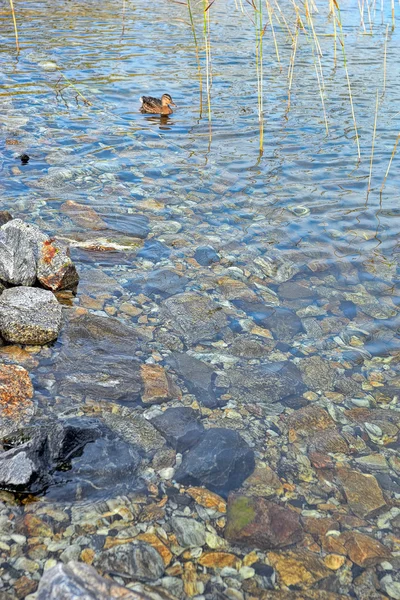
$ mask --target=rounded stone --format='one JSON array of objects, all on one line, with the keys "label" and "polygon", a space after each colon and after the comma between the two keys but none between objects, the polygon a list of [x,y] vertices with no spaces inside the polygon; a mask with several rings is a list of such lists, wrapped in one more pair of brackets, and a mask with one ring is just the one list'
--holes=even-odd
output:
[{"label": "rounded stone", "polygon": [[52,292],[41,289],[21,286],[5,290],[0,298],[0,331],[3,338],[10,342],[32,345],[42,345],[53,341],[57,338],[61,328],[62,316],[62,309]]}]

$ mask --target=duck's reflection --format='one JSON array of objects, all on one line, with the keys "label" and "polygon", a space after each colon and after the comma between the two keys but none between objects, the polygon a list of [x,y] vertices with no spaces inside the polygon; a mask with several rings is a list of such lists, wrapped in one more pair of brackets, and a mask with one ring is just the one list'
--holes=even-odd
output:
[{"label": "duck's reflection", "polygon": [[145,116],[146,120],[152,123],[158,124],[160,129],[164,130],[168,130],[172,128],[170,127],[175,124],[174,120],[169,117],[171,116],[167,115],[152,115],[150,116]]}]

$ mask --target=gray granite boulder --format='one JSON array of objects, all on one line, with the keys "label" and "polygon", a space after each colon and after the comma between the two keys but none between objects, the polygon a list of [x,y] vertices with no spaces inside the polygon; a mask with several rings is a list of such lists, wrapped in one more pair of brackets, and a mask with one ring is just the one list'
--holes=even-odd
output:
[{"label": "gray granite boulder", "polygon": [[6,289],[0,297],[0,331],[3,338],[7,341],[20,344],[41,345],[48,343],[56,339],[61,328],[62,318],[62,308],[53,294],[49,291],[37,288],[22,287]]},{"label": "gray granite boulder", "polygon": [[90,599],[103,600],[111,600],[124,598],[124,600],[150,600],[150,596],[145,593],[136,592],[118,584],[111,579],[106,579],[100,576],[94,568],[84,563],[72,561],[67,564],[60,563],[49,570],[45,571],[40,581],[37,596],[37,600],[86,600]]},{"label": "gray granite boulder", "polygon": [[0,279],[5,282],[15,285],[22,285],[26,286],[33,285],[36,280],[37,259],[38,251],[38,244],[46,240],[47,236],[41,233],[38,227],[34,225],[25,224],[21,219],[14,219],[4,224],[0,229]]},{"label": "gray granite boulder", "polygon": [[126,544],[115,546],[98,554],[94,561],[94,566],[100,570],[110,573],[118,574],[124,577],[130,577],[144,582],[151,581],[155,581],[163,575],[165,568],[163,560],[160,554],[150,545],[144,542],[130,542]]}]

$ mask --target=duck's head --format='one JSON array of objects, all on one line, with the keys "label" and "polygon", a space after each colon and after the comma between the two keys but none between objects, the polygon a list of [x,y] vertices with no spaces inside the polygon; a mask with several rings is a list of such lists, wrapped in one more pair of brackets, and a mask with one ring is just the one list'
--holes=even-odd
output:
[{"label": "duck's head", "polygon": [[163,106],[167,106],[171,105],[175,107],[176,107],[176,105],[169,94],[163,94],[162,99],[161,97],[161,102]]}]

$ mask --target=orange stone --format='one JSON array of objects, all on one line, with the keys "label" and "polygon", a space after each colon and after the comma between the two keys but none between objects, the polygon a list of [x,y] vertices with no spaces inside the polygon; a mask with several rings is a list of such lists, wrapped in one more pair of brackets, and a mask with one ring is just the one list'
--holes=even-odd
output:
[{"label": "orange stone", "polygon": [[89,206],[81,204],[71,200],[69,200],[61,205],[61,211],[69,216],[72,221],[77,225],[85,229],[95,230],[108,229],[107,225],[101,218],[95,210]]},{"label": "orange stone", "polygon": [[204,488],[198,487],[189,487],[186,491],[198,504],[206,508],[211,508],[216,510],[221,513],[226,513],[226,503],[224,499],[218,495]]},{"label": "orange stone", "polygon": [[42,521],[41,519],[30,513],[27,513],[24,517],[23,521],[27,531],[29,537],[53,537],[53,532],[49,525]]},{"label": "orange stone", "polygon": [[86,548],[81,552],[80,559],[87,564],[92,564],[93,561],[95,556],[95,551],[90,548]]},{"label": "orange stone", "polygon": [[222,552],[205,552],[198,561],[202,566],[217,569],[221,569],[225,567],[229,567],[239,569],[241,564],[241,560],[235,555],[230,553]]},{"label": "orange stone", "polygon": [[331,570],[327,568],[318,555],[307,551],[302,551],[294,552],[290,551],[288,552],[272,552],[268,553],[268,558],[270,563],[278,573],[280,582],[287,586],[297,586],[302,589],[310,587],[319,581],[332,575]]},{"label": "orange stone", "polygon": [[390,550],[385,546],[373,538],[364,534],[357,532],[346,532],[340,536],[340,540],[343,542],[348,553],[349,558],[360,567],[369,567],[377,564],[387,559],[391,556]]},{"label": "orange stone", "polygon": [[136,539],[146,542],[152,546],[161,556],[164,562],[165,566],[169,565],[173,557],[172,553],[169,549],[160,539],[157,535],[150,533],[139,534]]},{"label": "orange stone", "polygon": [[34,405],[31,400],[34,390],[28,373],[23,367],[16,365],[8,365],[4,364],[0,366],[0,437],[4,437],[30,420],[34,413]]},{"label": "orange stone", "polygon": [[142,402],[146,404],[153,404],[163,402],[181,397],[181,392],[162,366],[153,364],[141,364],[141,372],[143,388],[142,397]]},{"label": "orange stone", "polygon": [[326,566],[330,569],[335,571],[342,567],[346,560],[344,556],[336,554],[329,554],[324,558],[324,562]]}]

